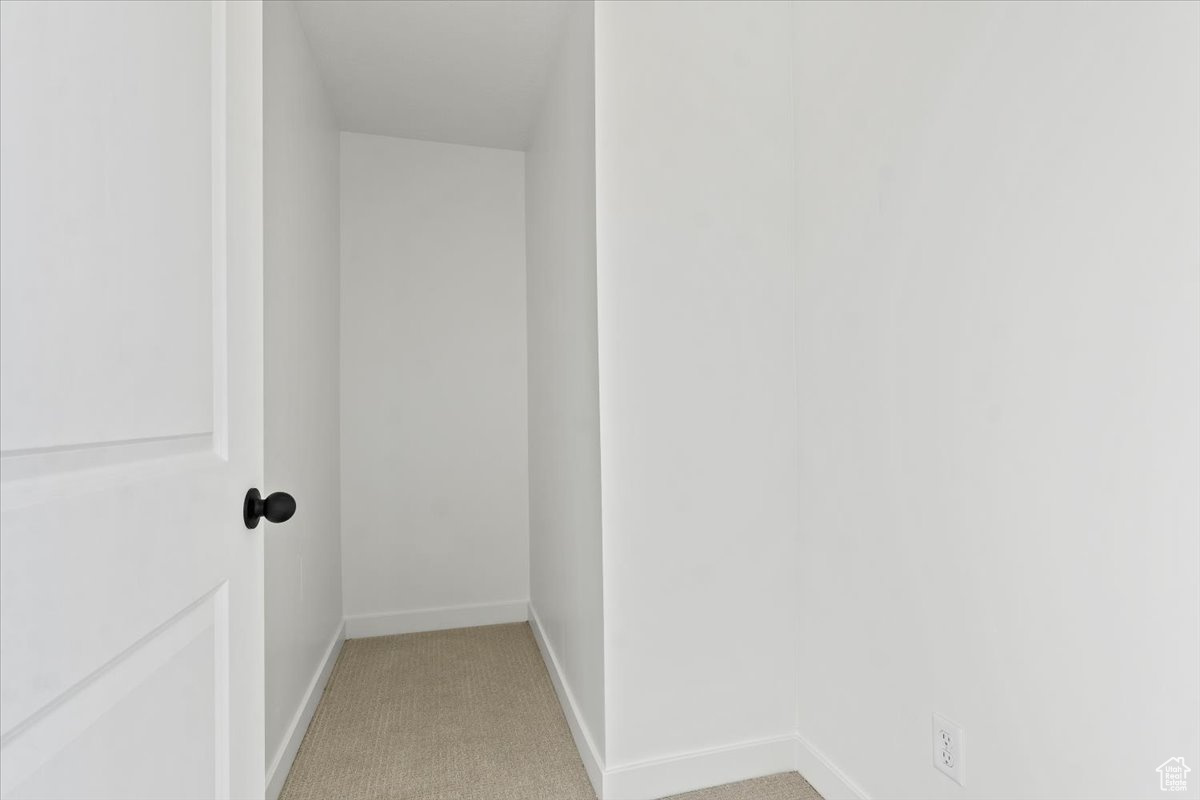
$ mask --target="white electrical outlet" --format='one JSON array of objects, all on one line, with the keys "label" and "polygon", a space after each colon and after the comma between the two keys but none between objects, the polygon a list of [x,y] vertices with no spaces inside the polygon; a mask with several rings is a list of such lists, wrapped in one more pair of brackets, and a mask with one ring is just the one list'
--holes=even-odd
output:
[{"label": "white electrical outlet", "polygon": [[936,768],[960,785],[964,785],[965,781],[963,735],[961,726],[934,712],[932,729],[933,763]]}]

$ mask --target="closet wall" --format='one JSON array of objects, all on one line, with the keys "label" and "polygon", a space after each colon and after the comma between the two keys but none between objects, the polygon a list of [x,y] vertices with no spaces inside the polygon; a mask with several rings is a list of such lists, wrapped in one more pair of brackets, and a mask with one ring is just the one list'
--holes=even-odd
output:
[{"label": "closet wall", "polygon": [[299,503],[295,516],[284,525],[262,525],[255,531],[265,539],[266,723],[267,777],[273,796],[281,786],[314,706],[332,651],[340,645],[342,624],[339,422],[339,207],[338,124],[292,3],[270,2],[264,4],[264,301],[265,491],[288,490]]},{"label": "closet wall", "polygon": [[[596,6],[596,130],[600,434],[602,462],[607,750],[612,792],[651,794],[661,758],[690,757],[695,764],[671,775],[658,794],[746,777],[745,770],[790,768],[797,696],[797,462],[795,344],[795,273],[792,258],[793,192],[790,9],[787,3],[603,3]],[[744,751],[723,763],[708,751],[725,747]]]},{"label": "closet wall", "polygon": [[524,620],[529,596],[524,169],[523,152],[348,133],[341,136],[341,308],[342,564],[348,637]]},{"label": "closet wall", "polygon": [[579,710],[567,715],[592,780],[598,785],[605,747],[604,645],[600,500],[599,381],[597,361],[595,178],[594,4],[580,1],[570,7],[563,41],[526,158],[526,226],[528,299],[530,514],[531,621],[561,678],[564,703]]}]

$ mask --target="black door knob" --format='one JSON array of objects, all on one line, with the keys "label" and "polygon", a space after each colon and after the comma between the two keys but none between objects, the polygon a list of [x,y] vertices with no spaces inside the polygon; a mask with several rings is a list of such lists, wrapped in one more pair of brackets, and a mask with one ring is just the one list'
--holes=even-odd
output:
[{"label": "black door knob", "polygon": [[294,515],[296,508],[296,501],[291,495],[284,492],[275,492],[269,495],[264,499],[257,488],[252,488],[246,493],[243,509],[243,516],[246,527],[252,529],[257,527],[260,518],[264,517],[272,523],[279,523],[287,521]]}]

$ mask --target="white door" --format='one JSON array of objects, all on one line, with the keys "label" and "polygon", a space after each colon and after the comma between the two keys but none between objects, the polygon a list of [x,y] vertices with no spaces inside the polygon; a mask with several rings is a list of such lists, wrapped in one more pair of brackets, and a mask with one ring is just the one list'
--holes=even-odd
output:
[{"label": "white door", "polygon": [[256,797],[263,794],[263,529],[247,530],[241,520],[241,497],[262,475],[262,334],[261,3],[198,0],[14,2],[0,2],[0,618],[0,797],[113,798]]}]

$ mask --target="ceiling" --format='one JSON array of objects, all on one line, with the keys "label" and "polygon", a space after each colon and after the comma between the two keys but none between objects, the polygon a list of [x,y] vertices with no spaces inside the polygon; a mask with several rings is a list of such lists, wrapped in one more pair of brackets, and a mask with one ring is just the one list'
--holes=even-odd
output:
[{"label": "ceiling", "polygon": [[565,18],[566,2],[534,0],[299,0],[296,6],[344,131],[511,149],[526,149],[558,46]]}]

